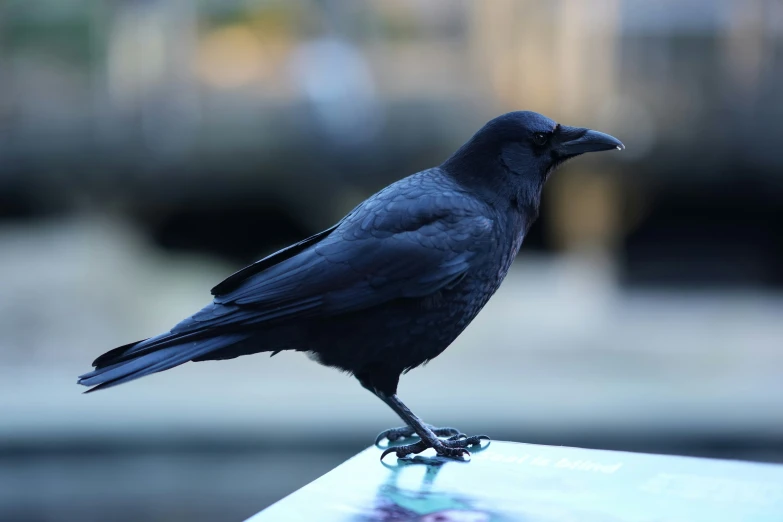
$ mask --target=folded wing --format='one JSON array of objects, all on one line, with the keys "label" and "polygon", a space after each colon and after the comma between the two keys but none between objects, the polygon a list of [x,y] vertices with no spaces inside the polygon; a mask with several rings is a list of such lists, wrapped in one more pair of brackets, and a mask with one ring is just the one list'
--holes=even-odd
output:
[{"label": "folded wing", "polygon": [[241,282],[235,280],[230,291],[216,295],[214,304],[233,317],[227,319],[213,309],[192,318],[194,322],[217,323],[274,320],[302,315],[330,315],[351,312],[375,306],[394,299],[426,296],[443,289],[464,276],[476,260],[489,251],[488,245],[493,239],[491,219],[481,213],[476,202],[460,194],[452,194],[450,198],[442,195],[388,201],[385,205],[368,204],[358,208],[326,236],[296,254],[249,276]]}]

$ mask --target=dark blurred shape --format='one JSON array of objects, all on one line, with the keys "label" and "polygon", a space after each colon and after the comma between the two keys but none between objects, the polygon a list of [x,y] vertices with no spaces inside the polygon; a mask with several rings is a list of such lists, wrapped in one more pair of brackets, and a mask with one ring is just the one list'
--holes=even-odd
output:
[{"label": "dark blurred shape", "polygon": [[[247,264],[265,255],[267,249],[284,246],[298,241],[309,234],[298,219],[288,216],[287,209],[277,205],[235,206],[228,208],[203,206],[187,207],[173,209],[150,225],[152,239],[163,248],[195,252],[218,254],[238,264]],[[264,239],[257,243],[248,239],[259,236]]]},{"label": "dark blurred shape", "polygon": [[695,288],[708,288],[716,286],[770,288],[780,288],[783,283],[783,207],[779,199],[752,181],[732,180],[713,187],[690,187],[672,188],[655,195],[656,201],[645,220],[626,239],[625,280],[630,284]]}]

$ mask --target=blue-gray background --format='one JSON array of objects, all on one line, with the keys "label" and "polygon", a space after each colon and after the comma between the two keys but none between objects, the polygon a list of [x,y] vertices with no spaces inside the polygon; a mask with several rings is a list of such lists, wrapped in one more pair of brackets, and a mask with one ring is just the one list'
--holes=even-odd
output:
[{"label": "blue-gray background", "polygon": [[320,1],[4,0],[0,9],[0,520],[235,520],[259,510],[369,444],[377,432],[399,422],[390,411],[351,379],[293,354],[190,365],[97,395],[81,396],[74,380],[104,350],[160,332],[207,302],[209,287],[244,264],[329,225],[363,198],[395,179],[440,162],[487,119],[507,110],[532,109],[564,122],[607,131],[624,141],[628,150],[572,161],[549,182],[542,214],[505,284],[472,326],[441,358],[403,378],[400,394],[426,420],[518,441],[783,461],[783,96],[783,4],[774,0],[666,0]]}]

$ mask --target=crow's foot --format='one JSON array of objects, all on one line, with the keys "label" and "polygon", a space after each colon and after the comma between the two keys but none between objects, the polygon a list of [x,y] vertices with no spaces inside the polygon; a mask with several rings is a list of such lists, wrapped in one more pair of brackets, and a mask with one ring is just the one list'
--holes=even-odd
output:
[{"label": "crow's foot", "polygon": [[[375,445],[379,446],[381,442],[385,437],[389,442],[393,442],[407,438],[418,437],[415,431],[409,426],[404,426],[404,427],[388,429],[380,433],[375,440]],[[443,437],[466,436],[456,429],[448,427],[438,428],[429,425],[425,425],[437,436]]]},{"label": "crow's foot", "polygon": [[480,446],[482,440],[490,440],[488,436],[484,435],[474,436],[468,437],[463,434],[457,434],[445,440],[438,439],[428,442],[422,439],[413,444],[391,447],[385,450],[381,456],[381,460],[387,455],[394,452],[398,458],[403,458],[411,454],[418,454],[429,448],[434,449],[439,457],[460,458],[464,456],[470,456],[470,452],[466,448],[470,446]]}]

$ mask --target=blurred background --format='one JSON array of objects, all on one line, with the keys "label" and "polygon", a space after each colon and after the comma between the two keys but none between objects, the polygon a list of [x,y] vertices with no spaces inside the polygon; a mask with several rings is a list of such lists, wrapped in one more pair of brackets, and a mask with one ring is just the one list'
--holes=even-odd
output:
[{"label": "blurred background", "polygon": [[567,124],[593,127],[619,137],[628,150],[572,161],[549,182],[541,215],[502,289],[463,336],[439,359],[401,379],[400,396],[426,421],[514,441],[783,462],[783,24],[783,4],[776,0],[560,0],[554,1],[352,0],[5,0],[0,3],[0,396],[0,519],[17,521],[82,520],[240,520],[315,478],[371,443],[379,430],[400,424],[391,411],[352,379],[290,353],[188,365],[100,394],[82,396],[74,380],[103,351],[162,331],[207,303],[211,286],[247,263],[330,225],[365,197],[398,178],[440,163],[489,118],[510,110],[529,108]]}]

